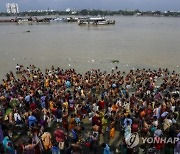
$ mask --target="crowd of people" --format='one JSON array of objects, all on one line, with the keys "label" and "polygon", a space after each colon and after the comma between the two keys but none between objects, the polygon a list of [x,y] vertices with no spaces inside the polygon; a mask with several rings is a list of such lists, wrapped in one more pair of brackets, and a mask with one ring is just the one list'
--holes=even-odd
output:
[{"label": "crowd of people", "polygon": [[[145,153],[180,154],[180,141],[178,140],[174,143],[151,143],[153,144],[142,143],[132,148],[128,142],[132,134],[136,132],[142,137],[167,137],[171,138],[180,137],[180,117],[179,113],[180,109],[180,97],[179,93],[180,87],[180,77],[178,73],[164,69],[153,70],[149,69],[138,69],[127,72],[121,72],[117,67],[109,73],[93,69],[87,72],[83,75],[78,73],[73,69],[64,70],[54,66],[50,69],[46,69],[44,73],[33,65],[26,68],[17,64],[16,69],[16,75],[11,72],[7,74],[0,85],[0,154],[13,154],[17,153],[30,154],[52,153],[55,154],[65,153],[69,154],[100,153],[104,154],[117,153],[126,154],[139,153],[137,154]],[[101,142],[101,136],[107,136],[109,140],[113,140],[118,134],[120,142],[115,150],[106,142]],[[85,123],[91,123],[86,127]],[[88,131],[89,129],[89,133],[83,133]]]}]

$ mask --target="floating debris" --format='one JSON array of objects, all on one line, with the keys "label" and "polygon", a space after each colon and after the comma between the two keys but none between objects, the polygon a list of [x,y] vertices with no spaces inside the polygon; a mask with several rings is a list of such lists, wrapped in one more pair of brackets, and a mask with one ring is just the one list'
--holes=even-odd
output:
[{"label": "floating debris", "polygon": [[67,65],[70,67],[71,65],[72,64]]},{"label": "floating debris", "polygon": [[178,65],[177,68],[179,67]]},{"label": "floating debris", "polygon": [[17,59],[13,58],[14,61]]},{"label": "floating debris", "polygon": [[110,62],[115,63],[119,63],[119,60],[113,60]]},{"label": "floating debris", "polygon": [[92,60],[92,62],[93,64],[95,60]]},{"label": "floating debris", "polygon": [[89,60],[88,63],[90,62]]}]

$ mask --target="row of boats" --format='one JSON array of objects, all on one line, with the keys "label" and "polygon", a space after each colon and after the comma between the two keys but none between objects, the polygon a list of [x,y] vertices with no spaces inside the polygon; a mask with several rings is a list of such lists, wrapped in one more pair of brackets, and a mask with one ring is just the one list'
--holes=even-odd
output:
[{"label": "row of boats", "polygon": [[40,19],[29,17],[31,18],[17,18],[16,20],[18,24],[22,24],[26,23],[30,24],[37,23],[55,23],[72,22],[77,22],[79,26],[80,25],[104,25],[115,24],[115,20],[106,19],[105,17],[101,17],[97,16],[99,17],[67,17],[65,18],[61,17],[63,18],[58,17],[52,18],[46,18]]},{"label": "row of boats", "polygon": [[55,18],[49,21],[52,22],[77,22],[79,26],[80,25],[102,25],[115,24],[115,20],[106,19],[105,17],[85,17],[77,18],[73,18],[69,17],[71,18]]}]

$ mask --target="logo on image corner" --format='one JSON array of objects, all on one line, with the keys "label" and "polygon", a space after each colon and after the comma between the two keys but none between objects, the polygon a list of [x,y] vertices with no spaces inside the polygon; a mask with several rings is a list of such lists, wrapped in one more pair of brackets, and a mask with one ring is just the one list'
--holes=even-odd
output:
[{"label": "logo on image corner", "polygon": [[128,148],[132,148],[136,147],[139,143],[139,137],[138,133],[133,133],[125,139],[125,141],[127,145]]}]

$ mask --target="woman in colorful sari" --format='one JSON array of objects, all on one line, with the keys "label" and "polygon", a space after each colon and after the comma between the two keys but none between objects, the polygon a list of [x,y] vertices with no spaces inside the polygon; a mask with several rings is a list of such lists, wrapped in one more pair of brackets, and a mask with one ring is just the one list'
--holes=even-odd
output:
[{"label": "woman in colorful sari", "polygon": [[35,144],[36,144],[35,149],[35,154],[39,154],[43,152],[44,148],[43,150],[43,145],[40,139],[37,135],[38,134],[38,130],[34,130],[33,134],[32,143]]},{"label": "woman in colorful sari", "polygon": [[71,116],[69,120],[69,130],[70,130],[74,129],[76,122],[75,121],[74,114],[71,114]]},{"label": "woman in colorful sari", "polygon": [[102,119],[102,133],[104,134],[108,127],[108,116],[106,114]]},{"label": "woman in colorful sari", "polygon": [[45,129],[44,133],[41,137],[45,150],[50,150],[52,146],[51,138],[52,138],[51,134]]},{"label": "woman in colorful sari", "polygon": [[49,107],[53,115],[54,114],[55,114],[57,109],[56,106],[56,104],[52,101],[54,100],[50,100],[49,103]]},{"label": "woman in colorful sari", "polygon": [[16,153],[12,143],[8,136],[5,136],[3,140],[3,144],[4,150],[6,154],[15,154]]},{"label": "woman in colorful sari", "polygon": [[130,123],[131,122],[127,121],[127,124],[125,128],[124,136],[125,140],[128,140],[131,134],[131,128]]}]

